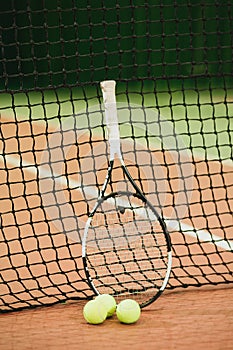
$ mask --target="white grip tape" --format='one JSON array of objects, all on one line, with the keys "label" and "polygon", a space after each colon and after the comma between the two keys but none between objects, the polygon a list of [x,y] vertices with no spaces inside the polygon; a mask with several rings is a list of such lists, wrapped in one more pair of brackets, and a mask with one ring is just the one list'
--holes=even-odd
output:
[{"label": "white grip tape", "polygon": [[116,82],[112,80],[108,80],[110,81],[104,81],[100,83],[101,88],[103,96],[104,105],[105,111],[106,124],[108,129],[108,137],[110,148],[110,160],[114,160],[115,154],[121,159],[122,158],[121,154],[120,145],[120,138],[118,121],[117,112],[116,101],[115,90]]}]

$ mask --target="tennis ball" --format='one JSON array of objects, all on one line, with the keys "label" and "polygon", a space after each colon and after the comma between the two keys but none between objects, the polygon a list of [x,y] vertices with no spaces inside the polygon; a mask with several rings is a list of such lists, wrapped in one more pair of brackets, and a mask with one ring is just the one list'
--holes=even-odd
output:
[{"label": "tennis ball", "polygon": [[106,308],[107,312],[107,317],[111,317],[114,313],[116,309],[116,302],[113,296],[112,296],[108,294],[99,294],[95,299],[96,301],[100,303]]},{"label": "tennis ball", "polygon": [[129,324],[137,322],[140,317],[141,311],[139,304],[134,300],[130,299],[126,299],[126,300],[121,301],[117,306],[116,312],[118,320],[123,323]]},{"label": "tennis ball", "polygon": [[87,302],[83,309],[83,315],[86,321],[91,324],[99,324],[104,322],[107,316],[107,312],[105,307],[100,303],[99,303],[94,300],[90,300],[92,301]]}]

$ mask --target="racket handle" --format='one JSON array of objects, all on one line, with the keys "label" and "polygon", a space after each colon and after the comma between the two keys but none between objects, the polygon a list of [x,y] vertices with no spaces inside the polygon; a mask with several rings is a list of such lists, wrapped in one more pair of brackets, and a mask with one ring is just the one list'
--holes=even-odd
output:
[{"label": "racket handle", "polygon": [[110,160],[113,160],[116,154],[121,160],[122,158],[120,147],[120,138],[118,121],[117,112],[116,101],[115,90],[116,82],[113,80],[108,80],[100,83],[100,86],[102,91],[104,104],[105,112],[106,123],[108,131],[108,138],[110,149]]}]

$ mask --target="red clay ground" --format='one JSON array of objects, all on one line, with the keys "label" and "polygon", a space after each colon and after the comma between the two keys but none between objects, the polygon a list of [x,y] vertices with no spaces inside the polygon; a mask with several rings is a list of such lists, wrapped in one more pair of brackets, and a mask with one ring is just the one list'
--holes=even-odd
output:
[{"label": "red clay ground", "polygon": [[124,325],[119,323],[115,316],[99,326],[88,325],[82,317],[82,308],[85,302],[33,309],[0,315],[0,350],[18,350],[65,349],[70,350],[85,349],[118,349],[125,350],[132,349],[136,350],[151,349],[168,350],[172,349],[179,350],[203,350],[233,350],[232,332],[233,326],[233,291],[231,286],[230,288],[216,289],[217,288],[199,289],[176,292],[170,292],[161,296],[159,300],[147,308],[143,310],[140,320],[135,325]]}]

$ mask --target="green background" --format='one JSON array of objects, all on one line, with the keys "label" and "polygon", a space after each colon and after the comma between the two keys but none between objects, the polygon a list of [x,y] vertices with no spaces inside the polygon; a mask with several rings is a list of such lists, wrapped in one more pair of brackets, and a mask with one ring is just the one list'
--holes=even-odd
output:
[{"label": "green background", "polygon": [[189,81],[192,87],[193,79],[201,84],[207,84],[206,79],[218,81],[218,85],[232,84],[232,47],[233,7],[231,1],[193,1],[181,0],[177,1],[165,0],[161,3],[157,0],[142,1],[138,0],[101,1],[75,0],[47,0],[43,1],[33,0],[0,2],[0,42],[1,46],[0,57],[0,89],[28,89],[38,87],[52,87],[82,84],[88,84],[106,79],[115,79],[119,81],[143,79],[147,80],[156,79],[159,84],[168,79],[178,80]]},{"label": "green background", "polygon": [[[99,104],[101,95],[98,83],[105,79],[115,79],[117,83],[117,100],[123,102],[155,107],[164,118],[172,121],[177,134],[182,135],[187,146],[200,157],[232,159],[233,129],[232,121],[233,111],[233,74],[232,70],[233,44],[233,6],[231,1],[191,1],[151,0],[147,1],[135,0],[104,1],[72,0],[24,0],[0,3],[0,91],[0,113],[14,119],[47,119],[52,123],[56,121],[58,115],[65,117],[74,113],[79,113],[87,107]],[[79,128],[85,128],[84,119],[79,118]]]}]

